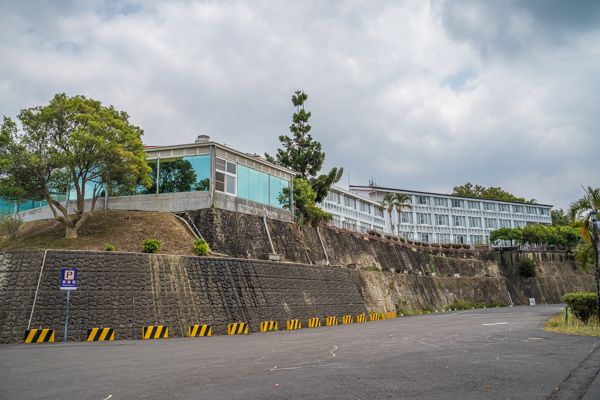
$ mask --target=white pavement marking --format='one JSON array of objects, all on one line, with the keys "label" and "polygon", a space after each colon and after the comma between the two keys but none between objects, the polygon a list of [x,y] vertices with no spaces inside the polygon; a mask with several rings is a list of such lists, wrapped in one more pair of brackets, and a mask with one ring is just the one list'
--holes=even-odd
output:
[{"label": "white pavement marking", "polygon": [[498,323],[493,323],[481,324],[486,326],[497,325],[504,325],[509,323],[507,322],[502,322]]},{"label": "white pavement marking", "polygon": [[112,396],[112,394],[110,395],[106,398],[103,400],[107,400],[111,398]]},{"label": "white pavement marking", "polygon": [[336,356],[335,353],[332,352],[337,349],[337,346],[333,346],[336,347],[331,351],[332,357],[335,357]]}]

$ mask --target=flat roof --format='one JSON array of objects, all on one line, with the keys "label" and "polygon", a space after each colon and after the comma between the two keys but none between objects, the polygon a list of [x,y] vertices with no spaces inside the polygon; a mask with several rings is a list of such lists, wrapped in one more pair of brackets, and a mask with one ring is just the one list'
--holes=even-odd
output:
[{"label": "flat roof", "polygon": [[368,199],[355,193],[353,193],[338,186],[334,185],[330,186],[330,191],[334,191],[339,192],[347,196],[352,196],[352,197],[360,200],[361,201],[367,202],[378,207],[382,206],[376,201]]},{"label": "flat roof", "polygon": [[366,186],[350,185],[350,191],[354,188],[359,189],[366,189],[374,191],[388,191],[418,194],[437,196],[445,196],[463,199],[474,200],[474,199],[487,201],[494,202],[502,202],[518,204],[526,205],[533,206],[531,205],[547,207],[553,208],[553,205],[542,204],[521,202],[516,201],[495,199],[474,197],[463,196],[448,194],[444,194],[428,192],[424,192],[411,190],[388,188],[380,187]]},{"label": "flat roof", "polygon": [[171,145],[161,146],[145,145],[145,151],[149,151],[172,150],[177,149],[201,147],[205,147],[213,145],[220,148],[238,155],[266,165],[271,166],[271,167],[287,173],[293,176],[297,174],[295,172],[287,168],[271,163],[265,159],[258,155],[246,153],[240,151],[219,143],[212,141],[205,142],[197,142],[185,144]]}]

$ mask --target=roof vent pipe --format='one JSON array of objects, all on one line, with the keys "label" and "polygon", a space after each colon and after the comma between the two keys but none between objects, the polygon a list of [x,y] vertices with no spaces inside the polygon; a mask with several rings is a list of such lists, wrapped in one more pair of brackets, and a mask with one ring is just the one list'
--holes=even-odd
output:
[{"label": "roof vent pipe", "polygon": [[199,135],[195,141],[195,143],[206,143],[210,141],[210,136],[206,135]]}]

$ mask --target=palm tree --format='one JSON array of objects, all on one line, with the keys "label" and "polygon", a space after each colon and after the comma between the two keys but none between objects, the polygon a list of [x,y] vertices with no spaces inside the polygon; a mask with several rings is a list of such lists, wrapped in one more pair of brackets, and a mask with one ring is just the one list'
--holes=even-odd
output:
[{"label": "palm tree", "polygon": [[590,186],[586,188],[582,186],[586,195],[576,201],[570,204],[567,214],[570,219],[574,224],[577,220],[581,222],[579,225],[581,229],[581,234],[585,240],[591,242],[589,230],[591,226],[589,219],[589,215],[590,211],[594,211],[598,212],[600,208],[600,187],[595,189]]},{"label": "palm tree", "polygon": [[577,257],[581,269],[587,271],[589,268],[588,262],[593,258],[593,240],[590,234],[591,223],[589,214],[592,210],[597,212],[600,208],[600,188],[593,189],[590,185],[586,188],[582,185],[585,195],[576,201],[570,204],[567,214],[569,218],[573,223],[573,227],[581,229],[581,235],[588,244],[579,247]]},{"label": "palm tree", "polygon": [[393,194],[388,192],[383,198],[382,203],[382,208],[388,212],[390,217],[390,224],[393,235],[392,212],[395,208],[399,216],[403,208],[413,209],[411,203],[410,205],[411,199],[409,195],[397,193]]}]

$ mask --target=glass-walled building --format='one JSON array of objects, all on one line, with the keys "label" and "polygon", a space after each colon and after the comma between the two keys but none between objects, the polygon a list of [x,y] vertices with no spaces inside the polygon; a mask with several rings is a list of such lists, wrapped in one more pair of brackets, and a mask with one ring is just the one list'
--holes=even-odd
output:
[{"label": "glass-walled building", "polygon": [[551,213],[552,205],[523,203],[490,199],[483,199],[414,191],[366,186],[350,186],[350,191],[370,200],[382,201],[384,196],[389,193],[399,193],[408,195],[411,199],[412,209],[405,209],[399,214],[394,210],[391,220],[386,212],[386,231],[392,231],[394,235],[417,241],[435,243],[488,244],[490,232],[501,227],[516,228],[539,224],[547,226],[552,224]]}]

